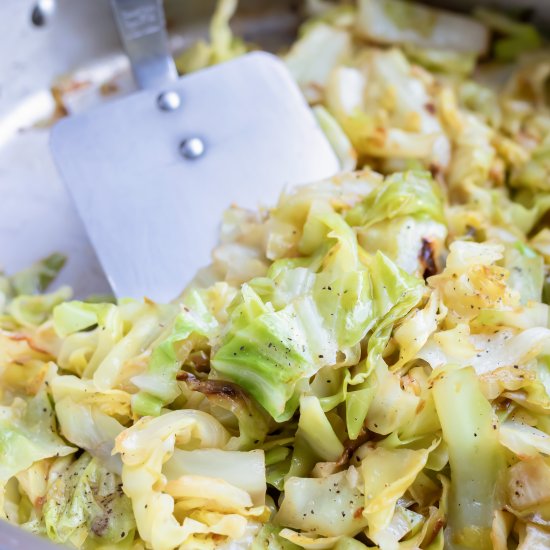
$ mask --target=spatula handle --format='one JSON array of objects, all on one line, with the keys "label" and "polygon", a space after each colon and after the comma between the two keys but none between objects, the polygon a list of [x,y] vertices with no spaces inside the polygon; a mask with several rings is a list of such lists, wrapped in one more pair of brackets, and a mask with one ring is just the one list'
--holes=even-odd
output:
[{"label": "spatula handle", "polygon": [[131,62],[133,72],[139,88],[161,88],[178,77],[175,64],[169,50],[162,0],[110,0],[122,43]]}]

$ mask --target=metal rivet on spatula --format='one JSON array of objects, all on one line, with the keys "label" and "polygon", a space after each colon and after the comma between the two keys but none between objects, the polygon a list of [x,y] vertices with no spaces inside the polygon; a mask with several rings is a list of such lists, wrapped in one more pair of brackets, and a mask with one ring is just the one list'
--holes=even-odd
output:
[{"label": "metal rivet on spatula", "polygon": [[192,137],[185,140],[181,142],[179,150],[182,156],[188,160],[192,160],[200,158],[204,154],[205,150],[205,145],[202,139],[197,137]]},{"label": "metal rivet on spatula", "polygon": [[179,108],[181,101],[180,97],[177,92],[173,91],[167,91],[160,94],[157,99],[157,104],[160,109],[166,111],[173,111]]},{"label": "metal rivet on spatula", "polygon": [[55,0],[38,0],[34,6],[31,13],[31,21],[33,25],[37,27],[41,27],[45,26],[53,15],[56,8],[56,4]]}]

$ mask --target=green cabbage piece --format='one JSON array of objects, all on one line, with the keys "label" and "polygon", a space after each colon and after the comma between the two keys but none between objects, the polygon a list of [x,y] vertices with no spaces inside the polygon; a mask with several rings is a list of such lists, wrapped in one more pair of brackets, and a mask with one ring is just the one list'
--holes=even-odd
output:
[{"label": "green cabbage piece", "polygon": [[519,241],[506,248],[504,262],[506,267],[510,273],[507,283],[510,287],[519,292],[522,303],[526,304],[530,301],[541,302],[545,275],[544,262],[543,258],[531,248]]},{"label": "green cabbage piece", "polygon": [[[214,415],[219,417],[221,422],[230,430],[235,426],[228,426],[233,416],[237,420],[239,435],[231,439],[226,448],[232,450],[246,450],[256,448],[265,439],[270,427],[268,415],[264,411],[240,386],[224,380],[206,379],[201,380],[190,374],[186,374],[185,383],[190,390],[203,394],[211,405]],[[219,411],[228,412],[230,418],[223,414],[219,415]]]},{"label": "green cabbage piece", "polygon": [[74,462],[55,480],[49,488],[43,510],[44,520],[49,538],[55,542],[62,543],[90,540],[107,544],[115,544],[127,538],[132,539],[135,528],[135,523],[130,499],[123,493],[120,478],[102,467],[99,462],[85,452]]},{"label": "green cabbage piece", "polygon": [[311,449],[320,460],[330,462],[336,462],[341,456],[344,451],[344,447],[335,432],[323,410],[318,398],[314,396],[303,396],[300,401],[300,417],[296,434],[296,438],[302,437]]},{"label": "green cabbage piece", "polygon": [[409,59],[431,71],[443,73],[457,74],[465,76],[471,74],[476,66],[477,59],[475,53],[467,52],[459,52],[450,50],[421,47],[413,44],[405,44],[403,50]]},{"label": "green cabbage piece", "polygon": [[200,40],[177,57],[175,61],[178,71],[183,74],[189,73],[219,63],[229,60],[244,54],[248,49],[243,40],[233,34],[229,24],[238,7],[238,0],[219,0],[214,13],[211,19],[209,28],[210,42]]},{"label": "green cabbage piece", "polygon": [[[397,512],[396,507],[397,503],[425,466],[431,449],[412,450],[408,449],[389,449],[379,447],[368,450],[361,464],[364,481],[365,504],[363,515],[368,521],[368,533],[370,538],[380,544],[380,540],[390,535],[386,531],[391,528],[392,520]],[[402,535],[410,531],[408,527]]]},{"label": "green cabbage piece", "polygon": [[494,511],[498,508],[498,481],[505,465],[504,448],[499,444],[498,431],[498,423],[490,403],[484,396],[474,369],[470,367],[462,368],[446,367],[434,373],[433,393],[438,416],[441,423],[443,438],[448,447],[451,478],[450,503],[449,503],[447,543],[449,549],[492,549],[490,534]]},{"label": "green cabbage piece", "polygon": [[359,0],[358,5],[357,31],[364,38],[384,44],[413,44],[424,47],[463,52],[468,52],[478,55],[486,51],[488,43],[488,32],[485,26],[472,18],[428,6],[415,2],[409,2],[401,0]]},{"label": "green cabbage piece", "polygon": [[550,455],[550,435],[538,429],[522,423],[513,421],[505,421],[500,425],[499,436],[500,440],[503,445],[519,456],[535,459],[542,453],[546,455]]},{"label": "green cabbage piece", "polygon": [[542,37],[534,25],[519,22],[504,14],[485,7],[481,7],[474,9],[474,15],[488,27],[499,34],[499,38],[494,41],[494,55],[499,60],[509,62],[514,61],[521,55],[539,48],[543,45],[543,41]]},{"label": "green cabbage piece", "polygon": [[335,545],[332,550],[365,550],[369,547],[364,544],[356,539],[349,537],[345,536],[340,538]]},{"label": "green cabbage piece", "polygon": [[502,123],[503,116],[496,91],[489,87],[481,84],[472,80],[466,80],[459,85],[457,92],[460,103],[469,110],[473,112],[493,128],[499,128]]},{"label": "green cabbage piece", "polygon": [[97,303],[88,303],[80,301],[68,301],[57,305],[53,311],[54,328],[59,336],[64,337],[74,333],[89,329],[97,325],[105,327],[108,322],[109,315],[116,309],[113,304]]},{"label": "green cabbage piece", "polygon": [[[55,278],[64,265],[66,260],[65,256],[55,253],[11,276],[5,275],[0,270],[0,326],[13,330],[17,325],[30,327],[41,323],[47,316],[48,309],[51,305],[51,301],[40,296],[33,300],[33,295],[44,292]],[[66,299],[71,296],[68,288],[64,288],[53,295],[54,302],[57,296],[62,296]],[[15,299],[17,300],[15,305],[10,304]]]},{"label": "green cabbage piece", "polygon": [[334,213],[320,212],[310,216],[305,224],[310,226],[308,240],[302,239],[302,247],[313,255],[303,260],[304,266],[296,267],[290,262],[275,262],[265,278],[253,280],[242,288],[239,301],[232,311],[228,330],[211,363],[217,375],[236,383],[252,395],[278,422],[288,419],[297,407],[300,390],[310,376],[326,365],[334,365],[339,361],[337,351],[342,351],[343,358],[357,354],[356,347],[374,323],[376,314],[371,303],[371,284],[368,273],[359,261],[359,253],[355,234],[342,218]]},{"label": "green cabbage piece", "polygon": [[[421,540],[421,529],[426,520],[424,516],[401,506],[397,505],[391,521],[387,527],[379,532],[375,536],[369,533],[369,536],[378,544],[380,548],[389,548],[398,547],[399,541],[403,541],[404,547],[408,542],[412,546],[417,538]],[[408,537],[413,534],[412,540]],[[407,542],[402,540],[407,538]]]},{"label": "green cabbage piece", "polygon": [[[410,395],[400,391],[399,383],[389,372],[382,354],[389,340],[394,324],[409,313],[420,301],[424,292],[424,284],[422,280],[401,270],[386,257],[378,251],[370,265],[373,284],[373,294],[377,309],[381,317],[374,329],[367,346],[367,358],[362,364],[362,370],[352,379],[346,379],[344,386],[348,392],[346,398],[346,423],[349,436],[352,440],[358,437],[373,403],[378,411],[379,418],[370,418],[368,423],[369,429],[382,433],[388,433],[396,429],[407,410],[405,402],[410,402]],[[388,403],[384,400],[390,396],[390,401],[398,397],[393,407],[394,414],[388,414]]]},{"label": "green cabbage piece", "polygon": [[279,525],[317,534],[328,537],[344,535],[354,536],[367,526],[367,520],[362,514],[365,498],[358,485],[358,472],[354,469],[335,473],[323,478],[308,478],[292,477],[286,480],[284,497],[274,521]]},{"label": "green cabbage piece", "polygon": [[[323,365],[336,359],[336,347],[323,323],[314,299],[310,296],[300,297],[280,311],[274,311],[270,303],[266,304],[245,284],[242,290],[244,301],[233,313],[231,330],[226,341],[213,357],[211,364],[217,374],[236,383],[249,393],[278,421],[289,420],[298,404],[299,392],[297,387],[300,381],[305,381]],[[250,323],[244,324],[246,318]]]},{"label": "green cabbage piece", "polygon": [[328,0],[306,0],[304,8],[308,18],[300,27],[299,32],[300,37],[313,26],[321,22],[327,23],[333,26],[346,28],[350,27],[355,23],[356,15],[356,10],[355,6],[347,4],[342,5],[336,4]]},{"label": "green cabbage piece", "polygon": [[550,194],[542,193],[523,192],[517,195],[511,200],[504,189],[489,189],[468,183],[464,186],[469,198],[461,212],[481,212],[494,226],[507,228],[522,237],[531,231],[550,208]]},{"label": "green cabbage piece", "polygon": [[410,215],[420,218],[426,218],[444,223],[442,196],[430,173],[421,171],[410,171],[402,173],[397,173],[386,178],[385,182],[372,192],[358,205],[349,211],[345,220],[352,226],[368,227],[384,220],[390,220],[400,216]]},{"label": "green cabbage piece", "polygon": [[120,456],[112,454],[115,439],[125,428],[114,415],[115,411],[119,414],[126,409],[121,401],[128,398],[127,394],[115,391],[108,394],[93,391],[93,386],[85,384],[82,380],[74,376],[56,376],[50,384],[55,405],[55,410],[59,426],[59,433],[71,443],[88,452],[110,471],[120,474],[122,467]]},{"label": "green cabbage piece", "polygon": [[175,449],[173,454],[164,465],[163,472],[169,481],[186,475],[212,477],[214,471],[216,478],[221,479],[247,492],[255,505],[263,505],[265,501],[266,486],[265,475],[265,464],[264,451],[257,449],[247,452],[231,451],[216,449],[198,449],[190,451],[179,449]]},{"label": "green cabbage piece", "polygon": [[13,289],[15,295],[32,294],[44,292],[55,278],[64,266],[66,262],[66,257],[58,253],[54,253],[35,263],[31,266],[9,277],[9,281]]},{"label": "green cabbage piece", "polygon": [[250,548],[250,550],[299,550],[300,547],[285,539],[279,536],[280,528],[269,523],[264,525],[254,539]]},{"label": "green cabbage piece", "polygon": [[42,459],[58,456],[65,456],[77,451],[74,447],[68,446],[57,434],[54,413],[45,389],[41,389],[36,396],[26,401],[16,398],[10,407],[4,407],[0,419],[0,458],[0,484],[5,484],[10,478],[23,471]]},{"label": "green cabbage piece", "polygon": [[[54,327],[59,335],[65,338],[61,354],[69,364],[63,362],[59,365],[85,378],[93,378],[95,384],[102,392],[113,388],[124,373],[126,362],[151,346],[158,338],[162,338],[166,326],[171,326],[179,307],[174,304],[155,304],[146,301],[124,300],[117,305],[106,303],[100,304],[81,302],[66,302],[54,310]],[[80,347],[86,339],[91,353],[81,358],[80,362],[75,366],[70,364],[69,354],[72,349]]]},{"label": "green cabbage piece", "polygon": [[336,119],[321,105],[317,105],[312,109],[319,125],[323,131],[337,156],[340,162],[340,167],[342,171],[346,171],[355,170],[357,162],[357,155],[350,140]]},{"label": "green cabbage piece", "polygon": [[528,161],[513,169],[510,180],[510,185],[514,188],[519,188],[528,189],[533,192],[546,192],[550,191],[550,138],[547,137],[540,146],[535,149],[531,155]]},{"label": "green cabbage piece", "polygon": [[[230,327],[222,344],[215,354],[211,363],[216,375],[236,383],[249,393],[278,421],[288,420],[297,408],[300,391],[309,378],[325,365],[335,365],[338,361],[338,350],[345,356],[355,357],[353,349],[381,319],[386,319],[375,332],[375,344],[369,345],[379,354],[387,341],[392,323],[411,309],[419,301],[424,283],[417,278],[406,274],[381,253],[377,253],[366,267],[359,262],[355,235],[339,216],[323,216],[319,218],[332,229],[327,237],[336,239],[336,244],[327,254],[324,261],[324,271],[307,277],[293,277],[292,268],[286,273],[298,286],[297,295],[282,309],[277,310],[271,301],[266,302],[248,285],[244,285],[241,294],[242,301],[232,313]],[[280,283],[281,272],[276,275]]]},{"label": "green cabbage piece", "polygon": [[72,290],[68,287],[61,287],[56,291],[48,294],[32,295],[20,295],[14,298],[8,306],[7,311],[16,322],[21,325],[27,327],[35,327],[46,321],[56,306],[71,298],[72,294]]},{"label": "green cabbage piece", "polygon": [[[505,479],[508,499],[513,510],[523,520],[536,519],[537,523],[544,525],[550,520],[550,508],[549,504],[550,496],[550,465],[547,457],[537,453],[533,454],[529,453],[525,460],[520,460],[507,469]],[[536,546],[532,548],[544,548],[545,546]]]},{"label": "green cabbage piece", "polygon": [[142,416],[149,415],[159,415],[163,406],[173,401],[180,393],[176,379],[176,375],[182,364],[182,360],[178,355],[176,345],[181,344],[194,334],[199,336],[212,338],[218,328],[218,322],[209,310],[208,305],[198,291],[192,291],[186,299],[182,310],[175,319],[168,337],[164,339],[154,347],[148,366],[147,374],[135,378],[134,381],[142,390],[132,398],[132,407],[134,412]]},{"label": "green cabbage piece", "polygon": [[284,60],[290,72],[304,93],[305,97],[311,102],[316,102],[323,96],[323,92],[328,83],[330,75],[333,69],[345,61],[351,55],[351,36],[345,29],[337,28],[323,22],[310,26],[293,45],[288,53],[284,56]]},{"label": "green cabbage piece", "polygon": [[[361,57],[361,68],[340,65],[331,72],[325,91],[324,104],[343,128],[358,154],[361,163],[371,156],[384,159],[381,163],[382,169],[387,172],[402,170],[410,165],[424,166],[433,163],[444,168],[449,162],[449,141],[438,118],[425,107],[434,101],[425,82],[415,76],[415,70],[400,49],[369,49],[367,55]],[[387,90],[392,90],[390,105],[387,100]],[[416,122],[414,126],[409,123],[414,112]]]},{"label": "green cabbage piece", "polygon": [[348,435],[351,440],[357,439],[363,428],[364,422],[375,395],[377,388],[373,381],[369,380],[354,388],[353,390],[349,389],[345,398],[346,420],[346,424]]}]

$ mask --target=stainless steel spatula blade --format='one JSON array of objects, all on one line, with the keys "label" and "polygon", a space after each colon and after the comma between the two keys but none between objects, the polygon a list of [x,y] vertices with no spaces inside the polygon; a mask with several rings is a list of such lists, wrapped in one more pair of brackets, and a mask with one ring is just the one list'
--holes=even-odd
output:
[{"label": "stainless steel spatula blade", "polygon": [[254,53],[173,81],[169,87],[147,89],[121,100],[106,104],[89,112],[62,120],[52,131],[51,144],[53,155],[116,295],[139,298],[145,296],[162,302],[174,298],[192,278],[197,269],[209,263],[223,212],[233,203],[254,209],[260,204],[273,205],[285,185],[312,181],[332,175],[338,170],[338,162],[297,87],[281,62],[270,54]]}]

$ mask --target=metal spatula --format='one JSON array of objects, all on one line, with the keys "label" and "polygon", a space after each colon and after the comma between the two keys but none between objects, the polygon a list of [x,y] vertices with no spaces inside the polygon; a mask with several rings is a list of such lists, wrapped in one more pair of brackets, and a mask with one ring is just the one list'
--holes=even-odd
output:
[{"label": "metal spatula", "polygon": [[209,263],[223,211],[233,203],[250,208],[274,204],[284,185],[311,181],[332,175],[338,170],[338,161],[292,79],[281,62],[269,54],[255,53],[178,79],[173,61],[169,54],[163,14],[160,0],[111,0],[123,42],[131,61],[135,77],[142,91],[79,115],[61,120],[52,130],[51,147],[55,161],[70,192],[113,289],[118,297],[148,297],[160,301],[173,299],[192,278],[197,269]]}]

